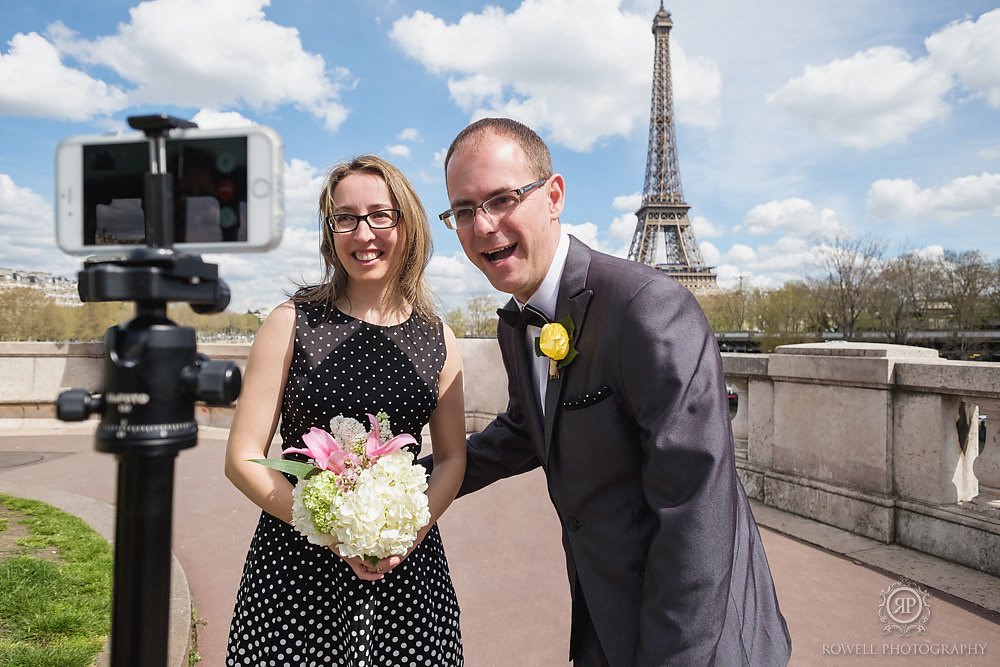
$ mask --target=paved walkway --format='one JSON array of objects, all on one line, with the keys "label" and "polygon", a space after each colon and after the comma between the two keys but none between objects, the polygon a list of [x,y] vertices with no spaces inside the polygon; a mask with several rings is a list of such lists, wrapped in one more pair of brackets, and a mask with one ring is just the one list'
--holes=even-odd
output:
[{"label": "paved walkway", "polygon": [[[960,667],[1000,665],[1000,579],[901,548],[884,545],[758,505],[756,513],[794,644],[792,665]],[[569,619],[568,591],[556,519],[544,490],[544,479],[536,472],[506,481],[456,502],[440,523],[461,607],[466,664],[472,667],[542,667],[566,665]],[[195,609],[200,665],[223,666],[229,620],[245,554],[258,512],[228,483],[222,472],[225,430],[203,429],[197,447],[180,453],[176,462],[173,549],[175,557],[171,665],[182,665],[189,604]],[[20,429],[0,428],[0,492],[43,500],[80,516],[106,535],[113,533],[116,472],[115,457],[94,452],[91,426],[41,422]],[[882,634],[878,612],[880,594],[896,584],[902,574],[926,588],[931,615],[923,635]],[[954,655],[959,649],[976,654]]]}]

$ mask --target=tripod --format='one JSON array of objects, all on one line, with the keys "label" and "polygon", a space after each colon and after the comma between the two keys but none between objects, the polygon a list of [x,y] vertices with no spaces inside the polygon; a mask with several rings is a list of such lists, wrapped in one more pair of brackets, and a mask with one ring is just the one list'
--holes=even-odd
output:
[{"label": "tripod", "polygon": [[218,275],[218,267],[195,256],[173,252],[173,183],[166,164],[166,140],[171,129],[195,127],[194,123],[164,115],[128,117],[129,125],[146,133],[150,148],[150,168],[144,183],[146,244],[117,259],[88,259],[77,277],[81,301],[135,301],[136,311],[134,319],[108,329],[104,339],[103,389],[95,394],[76,388],[61,393],[57,400],[57,417],[64,421],[81,421],[98,412],[102,416],[96,432],[96,450],[117,456],[118,465],[114,584],[110,650],[112,667],[159,667],[167,664],[174,459],[179,451],[197,445],[196,399],[211,405],[226,405],[237,399],[241,386],[241,373],[233,362],[214,362],[197,352],[195,330],[175,325],[167,316],[168,302],[188,302],[197,313],[222,312],[228,305],[231,293]]}]

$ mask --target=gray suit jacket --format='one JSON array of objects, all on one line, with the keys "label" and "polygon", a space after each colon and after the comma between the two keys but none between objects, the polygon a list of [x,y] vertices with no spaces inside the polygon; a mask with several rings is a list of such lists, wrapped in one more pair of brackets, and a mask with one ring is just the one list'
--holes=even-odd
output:
[{"label": "gray suit jacket", "polygon": [[507,411],[468,442],[468,466],[461,494],[471,492],[503,478],[542,466],[562,528],[571,591],[582,590],[603,651],[612,666],[681,665],[760,666],[785,665],[790,657],[790,639],[778,605],[759,534],[736,470],[721,357],[712,331],[691,293],[661,272],[647,266],[598,253],[572,237],[553,319],[573,318],[578,356],[548,385],[544,419],[540,414],[524,335],[501,321],[497,334],[508,377],[510,398]]}]

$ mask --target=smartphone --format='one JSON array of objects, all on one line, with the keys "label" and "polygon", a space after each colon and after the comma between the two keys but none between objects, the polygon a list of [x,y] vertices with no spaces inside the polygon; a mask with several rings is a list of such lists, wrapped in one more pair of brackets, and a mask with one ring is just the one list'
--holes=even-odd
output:
[{"label": "smartphone", "polygon": [[[195,128],[172,131],[166,141],[166,171],[173,176],[174,249],[189,254],[267,251],[279,243],[283,227],[283,160],[281,139],[274,130],[261,126],[205,130]],[[150,143],[142,133],[121,135],[67,137],[56,150],[56,243],[66,253],[76,255],[122,255],[135,246],[146,244],[144,177],[150,170]]]}]

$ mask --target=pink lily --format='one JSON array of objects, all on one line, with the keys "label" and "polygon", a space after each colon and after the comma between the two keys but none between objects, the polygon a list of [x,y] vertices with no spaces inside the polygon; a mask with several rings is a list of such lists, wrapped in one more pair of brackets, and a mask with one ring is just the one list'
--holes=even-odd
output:
[{"label": "pink lily", "polygon": [[411,434],[400,434],[383,443],[381,437],[378,422],[375,416],[367,414],[372,427],[367,440],[366,447],[367,455],[373,460],[390,453],[408,444],[416,444],[416,440]]},{"label": "pink lily", "polygon": [[287,448],[281,453],[298,453],[303,454],[313,459],[318,467],[339,474],[345,469],[345,461],[350,453],[345,451],[331,434],[324,430],[313,427],[307,433],[302,436],[302,440],[306,444],[306,448]]}]

